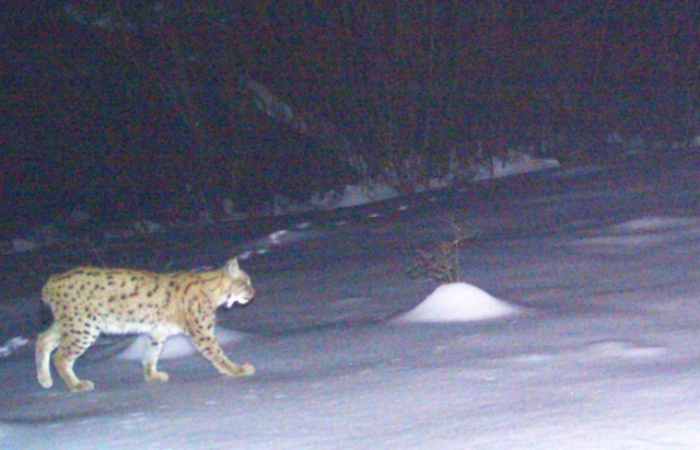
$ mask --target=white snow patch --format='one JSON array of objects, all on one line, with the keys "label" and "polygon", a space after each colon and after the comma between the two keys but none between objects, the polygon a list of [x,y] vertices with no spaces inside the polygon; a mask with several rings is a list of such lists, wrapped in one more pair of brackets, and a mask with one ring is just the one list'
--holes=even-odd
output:
[{"label": "white snow patch", "polygon": [[399,196],[399,192],[395,189],[382,183],[370,182],[358,185],[350,185],[346,186],[345,191],[342,197],[334,207],[338,208],[350,207],[368,203],[375,202]]},{"label": "white snow patch", "polygon": [[12,241],[12,245],[15,252],[19,253],[23,252],[27,252],[35,250],[40,246],[36,241],[31,239],[27,239],[17,238]]},{"label": "white snow patch", "polygon": [[491,164],[478,164],[476,168],[476,174],[472,181],[478,181],[524,173],[542,170],[555,167],[559,167],[560,163],[554,159],[541,159],[532,157],[526,153],[510,151],[505,158],[498,156],[494,156],[491,160]]},{"label": "white snow patch", "polygon": [[657,234],[645,235],[611,236],[587,238],[572,242],[576,244],[595,246],[601,246],[605,247],[609,246],[634,247],[638,247],[653,246],[678,240],[678,236]]},{"label": "white snow patch", "polygon": [[[164,360],[182,358],[197,353],[187,337],[182,335],[173,336],[168,339],[164,346],[159,359]],[[126,349],[117,356],[118,359],[133,360],[141,360],[144,353],[150,343],[149,336],[145,335],[141,335],[135,340],[133,344]],[[224,345],[245,338],[245,334],[219,327],[215,331],[216,338],[220,345]]]},{"label": "white snow patch", "polygon": [[517,313],[521,310],[517,307],[509,304],[492,296],[478,287],[465,283],[442,284],[418,306],[393,320],[397,322],[452,322],[473,321],[491,319]]},{"label": "white snow patch", "polygon": [[3,344],[0,348],[0,357],[6,357],[12,354],[16,350],[24,346],[28,343],[28,339],[21,336],[17,337],[14,337]]},{"label": "white snow patch", "polygon": [[255,254],[264,254],[271,251],[272,247],[284,245],[299,241],[309,237],[318,235],[297,231],[290,231],[283,229],[274,232],[263,238],[253,241],[248,244],[248,248],[240,252],[237,257],[242,260],[246,260]]},{"label": "white snow patch", "polygon": [[[640,346],[629,342],[613,341],[608,341],[590,344],[584,351],[590,358],[617,358],[621,359],[648,358],[663,356],[666,352],[666,348],[655,346]],[[580,356],[585,357],[585,355]]]},{"label": "white snow patch", "polygon": [[664,357],[669,353],[667,348],[660,346],[650,346],[638,345],[630,342],[618,341],[603,341],[585,345],[582,347],[573,349],[569,352],[535,353],[520,354],[508,359],[519,364],[537,364],[568,361],[582,363],[608,360],[643,361],[647,361]]},{"label": "white snow patch", "polygon": [[624,247],[647,247],[685,240],[689,237],[700,234],[700,220],[696,218],[647,217],[628,221],[612,226],[606,232],[611,235],[589,237],[573,241],[572,245],[582,245],[605,248]]},{"label": "white snow patch", "polygon": [[697,218],[686,218],[664,217],[658,217],[652,216],[633,220],[632,220],[613,226],[613,230],[620,231],[634,231],[657,230],[680,228],[696,229],[700,224],[700,220]]},{"label": "white snow patch", "polygon": [[283,229],[270,234],[268,237],[271,244],[280,244],[281,240],[284,235],[289,233],[288,231]]},{"label": "white snow patch", "polygon": [[249,259],[252,254],[253,254],[252,250],[246,250],[237,255],[237,257],[241,260],[245,260]]}]

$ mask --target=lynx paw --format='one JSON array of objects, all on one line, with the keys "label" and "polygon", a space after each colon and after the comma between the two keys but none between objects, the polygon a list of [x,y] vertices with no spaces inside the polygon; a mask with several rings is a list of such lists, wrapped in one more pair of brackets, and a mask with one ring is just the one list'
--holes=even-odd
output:
[{"label": "lynx paw", "polygon": [[145,379],[146,377],[146,381],[151,382],[157,381],[160,382],[166,382],[170,379],[168,373],[161,371],[157,371],[151,374],[146,374]]},{"label": "lynx paw", "polygon": [[255,373],[255,369],[253,365],[249,364],[244,364],[239,368],[241,368],[243,372],[242,376],[250,376],[254,374]]},{"label": "lynx paw", "polygon": [[53,384],[53,380],[51,376],[50,375],[46,376],[39,375],[38,377],[38,381],[41,386],[46,389],[52,388]]},{"label": "lynx paw", "polygon": [[255,373],[255,368],[250,364],[244,364],[242,365],[235,365],[231,368],[226,371],[225,375],[233,377],[241,377],[250,376]]},{"label": "lynx paw", "polygon": [[84,392],[89,391],[94,389],[94,383],[88,380],[82,380],[70,386],[69,387],[72,392]]}]

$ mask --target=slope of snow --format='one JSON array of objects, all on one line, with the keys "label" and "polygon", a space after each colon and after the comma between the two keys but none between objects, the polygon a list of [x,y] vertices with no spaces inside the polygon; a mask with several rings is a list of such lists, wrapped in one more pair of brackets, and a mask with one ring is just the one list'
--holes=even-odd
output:
[{"label": "slope of snow", "polygon": [[466,283],[451,283],[441,285],[420,304],[411,310],[396,318],[394,322],[458,322],[491,319],[513,314],[519,312],[518,308],[493,297],[477,287]]},{"label": "slope of snow", "polygon": [[[71,395],[60,380],[48,391],[37,385],[31,350],[0,359],[0,449],[34,448],[72,450],[84,448],[186,450],[372,449],[539,450],[562,449],[700,449],[700,276],[699,179],[693,171],[669,172],[656,159],[652,165],[573,173],[562,179],[556,172],[530,180],[494,182],[489,191],[443,192],[432,197],[405,197],[416,202],[397,213],[396,202],[386,202],[370,213],[369,207],[303,218],[314,226],[294,227],[298,217],[269,225],[270,230],[298,230],[292,233],[272,234],[248,248],[265,247],[243,262],[256,287],[257,299],[248,306],[221,314],[220,325],[251,334],[222,346],[233,362],[255,364],[256,375],[242,379],[225,379],[200,355],[164,360],[159,366],[170,373],[169,383],[145,383],[138,363],[118,359],[77,361],[76,374],[95,382],[95,392]],[[460,275],[490,294],[466,286],[438,289],[432,280],[406,278],[402,248],[417,246],[452,232],[439,226],[458,213],[478,225],[481,232],[464,247]],[[231,250],[231,230],[222,238],[199,239],[192,253],[224,261]],[[529,312],[504,320],[451,320],[457,317],[489,317],[505,305],[498,298],[508,299]],[[398,326],[381,321],[420,303],[412,313],[422,320],[433,315],[441,320]],[[467,291],[467,300],[440,292],[446,290]],[[323,219],[328,224],[344,220],[345,226],[323,229]],[[699,167],[684,161],[681,167]]]}]

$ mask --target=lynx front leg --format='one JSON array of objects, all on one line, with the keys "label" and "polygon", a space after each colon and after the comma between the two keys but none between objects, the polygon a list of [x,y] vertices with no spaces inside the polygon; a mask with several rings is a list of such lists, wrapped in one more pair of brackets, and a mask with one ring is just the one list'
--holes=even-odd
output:
[{"label": "lynx front leg", "polygon": [[249,364],[238,365],[232,362],[228,359],[219,345],[211,329],[205,330],[198,329],[187,333],[190,340],[197,351],[210,361],[219,372],[225,375],[233,377],[240,377],[253,375],[255,371],[254,367]]},{"label": "lynx front leg", "polygon": [[167,337],[168,336],[156,335],[150,335],[150,344],[145,353],[142,360],[144,377],[148,382],[155,381],[167,382],[169,379],[169,375],[165,372],[157,370],[156,366],[161,352]]}]

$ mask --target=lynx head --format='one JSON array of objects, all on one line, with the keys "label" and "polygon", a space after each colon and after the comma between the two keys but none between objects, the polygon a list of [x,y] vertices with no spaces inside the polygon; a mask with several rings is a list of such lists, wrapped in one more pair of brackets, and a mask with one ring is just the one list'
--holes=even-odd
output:
[{"label": "lynx head", "polygon": [[225,305],[228,309],[235,303],[246,304],[254,297],[255,291],[252,286],[250,278],[240,267],[236,257],[227,263],[226,267],[222,269],[222,275],[221,284],[216,291],[217,305]]}]

